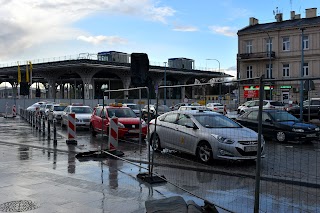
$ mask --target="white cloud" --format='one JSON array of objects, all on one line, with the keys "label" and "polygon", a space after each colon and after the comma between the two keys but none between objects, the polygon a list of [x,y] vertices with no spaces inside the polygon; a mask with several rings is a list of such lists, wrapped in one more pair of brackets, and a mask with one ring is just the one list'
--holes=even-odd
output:
[{"label": "white cloud", "polygon": [[77,39],[80,40],[96,45],[101,43],[106,42],[110,45],[119,44],[126,44],[127,42],[127,40],[118,36],[106,36],[101,35],[97,36],[78,36]]},{"label": "white cloud", "polygon": [[[71,27],[75,22],[90,16],[97,14],[103,15],[118,14],[140,17],[144,19],[165,23],[167,18],[175,14],[175,10],[166,6],[160,6],[152,0],[67,0],[16,0],[4,1],[0,0],[1,5],[0,10],[0,24],[1,28],[0,35],[0,59],[3,59],[24,51],[24,50],[37,44],[45,44],[51,41],[58,42],[61,40],[73,40],[79,36],[88,34],[82,30]],[[108,42],[125,42],[125,40],[118,37],[108,36],[101,38],[93,37],[91,42],[97,42],[100,40],[104,40]]]},{"label": "white cloud", "polygon": [[236,33],[238,31],[234,28],[232,28],[228,26],[209,26],[209,28],[213,33],[218,34],[219,34],[231,37],[236,36]]},{"label": "white cloud", "polygon": [[193,32],[198,31],[198,28],[193,26],[174,26],[173,30],[176,31],[189,32]]}]

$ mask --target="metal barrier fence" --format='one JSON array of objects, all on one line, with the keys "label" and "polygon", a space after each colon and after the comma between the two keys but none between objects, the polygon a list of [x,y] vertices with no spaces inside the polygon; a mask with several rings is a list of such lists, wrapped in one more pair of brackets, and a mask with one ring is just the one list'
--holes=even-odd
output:
[{"label": "metal barrier fence", "polygon": [[[198,175],[198,180],[187,179],[175,180],[179,185],[187,187],[194,186],[197,181],[206,183],[201,185],[197,191],[196,195],[225,208],[235,212],[316,212],[320,211],[319,202],[319,189],[320,167],[318,163],[320,155],[319,125],[320,111],[320,89],[319,84],[320,78],[294,78],[282,80],[268,79],[263,77],[230,82],[239,85],[239,98],[242,102],[251,101],[249,106],[244,106],[239,112],[244,114],[239,117],[237,110],[228,108],[228,112],[226,116],[235,120],[242,125],[251,129],[258,133],[255,139],[250,139],[248,134],[238,130],[228,131],[225,125],[223,130],[215,131],[211,129],[219,128],[217,119],[208,117],[207,128],[198,127],[206,121],[201,121],[200,116],[195,113],[193,117],[198,116],[198,120],[192,118],[197,127],[178,121],[186,118],[176,113],[165,116],[160,116],[158,120],[160,127],[156,127],[160,142],[164,141],[163,146],[169,150],[180,150],[177,152],[164,150],[161,154],[171,158],[178,158],[180,162],[176,168],[163,166],[159,167],[159,171],[166,171],[166,175],[173,174],[180,171],[182,165],[193,171]],[[210,166],[198,166],[200,156],[201,141],[205,140],[204,134],[210,135],[218,145],[209,142],[207,145],[213,146],[208,149],[212,154],[214,158],[237,159],[237,161],[222,161],[213,158],[213,162]],[[209,83],[202,84],[167,86],[160,86],[159,89],[175,87],[201,87],[204,96],[211,95],[206,93]],[[251,148],[246,151],[244,144],[249,146],[258,144],[257,149],[253,153]],[[229,144],[234,144],[234,149],[230,150],[225,143],[229,139],[234,141]],[[252,155],[258,158],[253,162],[245,158]],[[215,140],[213,134],[220,134],[220,140]],[[164,128],[160,126],[166,126],[166,135],[162,132]],[[189,143],[198,144],[198,151],[193,147],[197,145]],[[195,131],[203,131],[196,135]],[[218,108],[209,110],[218,111]],[[173,114],[177,114],[175,118],[173,118]],[[262,158],[258,157],[260,152]]]},{"label": "metal barrier fence", "polygon": [[[182,116],[186,111],[173,111],[165,115],[160,115],[157,107],[155,114],[157,121],[153,120],[148,122],[150,135],[146,141],[135,142],[128,140],[118,141],[123,146],[130,146],[132,152],[121,160],[148,165],[145,169],[150,173],[165,177],[169,184],[176,189],[176,193],[197,200],[208,201],[229,212],[320,212],[320,169],[319,114],[320,100],[317,106],[320,78],[299,78],[281,80],[258,78],[230,82],[239,85],[239,98],[241,104],[247,101],[252,101],[250,106],[242,106],[239,111],[240,115],[236,108],[227,106],[227,112],[226,116],[207,112],[196,112],[188,117]],[[204,95],[211,95],[206,87],[211,87],[210,82],[205,84],[177,85],[173,87],[200,87]],[[37,120],[33,114],[21,109],[20,114],[32,125],[36,126]],[[156,107],[163,99],[158,93]],[[235,119],[237,123],[227,120],[224,116]],[[205,164],[207,154],[211,161]],[[160,86],[158,90],[171,87]],[[304,103],[301,108],[296,102]],[[201,113],[213,115],[204,116],[201,117]],[[302,83],[304,87],[303,93],[300,88]],[[244,128],[249,126],[254,132]],[[273,106],[268,99],[275,101]],[[162,188],[156,188],[160,193]],[[272,112],[275,108],[280,111]],[[279,114],[281,117],[272,117]],[[175,113],[178,117],[173,117]]]}]

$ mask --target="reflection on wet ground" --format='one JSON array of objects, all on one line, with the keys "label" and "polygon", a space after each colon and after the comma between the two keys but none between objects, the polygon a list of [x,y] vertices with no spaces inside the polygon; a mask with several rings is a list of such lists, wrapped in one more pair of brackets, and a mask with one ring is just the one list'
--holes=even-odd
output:
[{"label": "reflection on wet ground", "polygon": [[[29,124],[18,118],[13,120],[0,118],[0,139],[1,153],[0,157],[1,183],[0,199],[2,203],[17,200],[31,200],[41,204],[37,212],[145,212],[144,204],[145,200],[162,198],[177,195],[183,196],[187,200],[193,200],[201,206],[204,199],[235,212],[252,212],[254,207],[255,163],[217,161],[210,165],[201,164],[192,156],[166,150],[162,153],[155,153],[154,160],[155,164],[154,171],[166,177],[169,182],[165,184],[150,185],[139,180],[136,176],[145,170],[123,161],[114,159],[97,159],[86,161],[80,161],[75,158],[76,153],[93,150],[98,150],[106,148],[107,137],[99,135],[93,138],[88,131],[77,131],[78,145],[66,145],[66,130],[58,127],[58,144],[56,148],[51,141],[39,131],[31,128]],[[260,202],[260,209],[264,212],[320,212],[320,187],[316,187],[320,176],[318,143],[308,144],[278,144],[268,141],[267,156],[262,162],[262,176]],[[124,158],[146,168],[148,160],[148,147],[145,142],[131,141],[129,142],[119,142],[119,149],[125,153]]]}]

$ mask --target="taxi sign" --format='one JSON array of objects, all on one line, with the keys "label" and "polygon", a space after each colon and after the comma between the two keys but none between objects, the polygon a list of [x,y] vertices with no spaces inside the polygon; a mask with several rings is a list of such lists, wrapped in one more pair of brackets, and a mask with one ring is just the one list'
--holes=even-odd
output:
[{"label": "taxi sign", "polygon": [[122,107],[122,103],[110,103],[109,106],[118,107]]}]

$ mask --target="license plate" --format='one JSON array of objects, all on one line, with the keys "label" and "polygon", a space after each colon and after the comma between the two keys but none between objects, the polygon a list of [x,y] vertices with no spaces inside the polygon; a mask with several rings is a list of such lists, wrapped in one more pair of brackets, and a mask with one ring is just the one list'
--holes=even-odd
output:
[{"label": "license plate", "polygon": [[307,134],[306,137],[316,137],[316,134]]},{"label": "license plate", "polygon": [[136,130],[129,130],[130,133],[139,133],[140,130],[138,129]]},{"label": "license plate", "polygon": [[244,150],[246,151],[244,152],[247,152],[257,151],[257,146],[248,146],[247,147],[246,146]]}]

